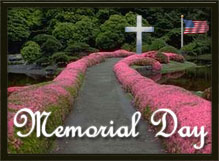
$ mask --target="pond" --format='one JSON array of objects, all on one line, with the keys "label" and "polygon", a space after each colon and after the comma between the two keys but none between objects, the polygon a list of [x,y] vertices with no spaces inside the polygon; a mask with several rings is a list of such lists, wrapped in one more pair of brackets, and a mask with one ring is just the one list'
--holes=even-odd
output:
[{"label": "pond", "polygon": [[40,75],[33,75],[29,76],[25,74],[24,74],[8,73],[8,87],[17,86],[23,86],[30,85],[43,82],[49,81],[53,79],[53,77],[47,77]]},{"label": "pond", "polygon": [[144,76],[150,78],[160,84],[173,85],[181,87],[190,91],[203,91],[211,86],[211,66],[203,66],[201,67],[195,67],[180,71],[163,74],[157,73],[159,74],[153,74],[150,72],[146,72],[141,69],[141,70],[135,69]]}]

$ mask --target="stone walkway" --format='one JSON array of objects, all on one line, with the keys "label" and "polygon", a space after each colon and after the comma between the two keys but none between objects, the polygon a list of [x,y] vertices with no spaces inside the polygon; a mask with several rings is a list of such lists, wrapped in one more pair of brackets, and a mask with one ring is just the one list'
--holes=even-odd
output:
[{"label": "stone walkway", "polygon": [[[120,126],[126,125],[130,126],[132,114],[137,110],[132,106],[130,96],[124,92],[116,78],[112,69],[115,63],[121,59],[117,58],[110,58],[104,62],[89,68],[88,69],[82,86],[78,97],[73,107],[72,111],[67,118],[65,122],[64,126],[80,126],[84,129],[92,125],[98,127],[102,125],[109,126],[109,121],[113,120],[116,128]],[[164,153],[164,151],[160,141],[154,137],[154,133],[150,132],[147,121],[141,120],[138,124],[138,130],[141,134],[135,138],[100,138],[102,137],[94,138],[65,138],[57,139],[55,143],[53,151],[50,153],[67,154],[128,154],[153,154]]]}]

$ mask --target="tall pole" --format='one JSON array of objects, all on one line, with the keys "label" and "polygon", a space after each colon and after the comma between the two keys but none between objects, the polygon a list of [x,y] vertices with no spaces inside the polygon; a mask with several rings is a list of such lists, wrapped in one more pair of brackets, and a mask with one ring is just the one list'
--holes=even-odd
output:
[{"label": "tall pole", "polygon": [[181,49],[183,46],[183,33],[184,35],[183,30],[183,19],[184,15],[181,15]]}]

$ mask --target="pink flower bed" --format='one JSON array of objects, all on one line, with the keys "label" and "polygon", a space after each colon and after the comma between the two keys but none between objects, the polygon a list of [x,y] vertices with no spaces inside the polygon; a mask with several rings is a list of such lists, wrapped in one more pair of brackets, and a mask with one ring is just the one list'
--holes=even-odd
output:
[{"label": "pink flower bed", "polygon": [[[172,110],[176,114],[178,118],[178,130],[183,126],[189,126],[193,128],[194,126],[198,126],[199,128],[204,125],[206,130],[208,134],[205,141],[206,145],[201,150],[197,150],[193,148],[193,144],[200,142],[199,138],[183,138],[178,135],[163,139],[168,151],[172,153],[211,153],[211,103],[206,100],[201,98],[182,88],[170,85],[160,85],[156,83],[152,80],[142,76],[136,71],[128,66],[137,61],[135,60],[142,56],[135,55],[126,58],[118,62],[114,67],[114,71],[119,81],[123,86],[126,89],[131,92],[134,97],[135,104],[139,110],[144,114],[146,110],[150,111],[146,117],[148,120],[151,113],[156,110],[160,108],[168,108]],[[173,128],[173,123],[170,119],[167,131],[171,131]]]},{"label": "pink flower bed", "polygon": [[[184,62],[185,60],[183,56],[179,54],[174,53],[162,52],[164,55],[168,57],[168,63],[170,59],[171,60],[179,62]],[[142,53],[142,55],[146,56],[144,57],[149,57],[155,59],[159,61],[160,60],[156,58],[156,56],[158,52],[156,51],[150,51],[148,52]]]},{"label": "pink flower bed", "polygon": [[24,89],[22,88],[26,88],[21,86],[19,87],[10,87],[7,89],[8,95],[8,97],[11,93]]},{"label": "pink flower bed", "polygon": [[160,63],[154,59],[150,58],[151,57],[146,57],[146,55],[144,54],[139,55],[135,54],[135,55],[130,56],[125,59],[124,59],[119,62],[123,62],[128,65],[132,65],[141,63],[143,60],[143,63],[146,61],[148,65],[151,65],[153,69],[157,71],[161,70],[161,66],[162,67]]},{"label": "pink flower bed", "polygon": [[176,61],[179,62],[184,62],[185,60],[183,56],[178,54],[172,53],[168,53],[164,52],[163,54],[165,54],[169,59],[170,60]]},{"label": "pink flower bed", "polygon": [[145,52],[141,54],[145,56],[145,57],[149,57],[155,59],[157,52],[158,51],[147,51],[149,52]]},{"label": "pink flower bed", "polygon": [[[71,63],[67,65],[67,66],[53,81],[34,85],[23,87],[12,87],[8,88],[8,125],[9,147],[9,152],[17,153],[21,152],[25,152],[29,153],[40,152],[33,150],[35,145],[33,147],[29,147],[28,146],[26,150],[23,145],[25,145],[25,141],[20,138],[17,138],[15,132],[13,124],[13,119],[16,112],[20,109],[25,108],[29,108],[33,111],[53,111],[54,118],[51,119],[51,124],[55,127],[59,125],[61,120],[63,121],[67,114],[68,114],[78,90],[81,82],[81,78],[85,73],[88,67],[97,64],[101,62],[106,58],[113,57],[124,57],[129,56],[135,54],[124,50],[118,50],[113,52],[104,52],[92,53],[88,56],[86,56],[79,60]],[[38,149],[46,150],[48,142],[39,145]],[[34,141],[35,137],[33,137],[33,142],[37,142],[36,140]],[[19,147],[23,146],[23,148]]]},{"label": "pink flower bed", "polygon": [[[159,108],[168,108],[174,111],[178,115],[179,128],[186,125],[191,126],[199,126],[204,125],[208,132],[208,136],[206,140],[206,146],[198,152],[191,146],[199,140],[194,138],[184,139],[175,135],[168,139],[164,139],[167,146],[168,151],[175,153],[211,153],[211,106],[210,102],[192,94],[184,89],[178,87],[167,85],[160,85],[149,79],[142,76],[135,70],[128,66],[138,63],[142,60],[147,61],[152,66],[153,70],[157,71],[161,70],[161,64],[157,61],[153,59],[156,55],[156,51],[148,52],[137,56],[135,53],[124,50],[119,50],[112,52],[103,52],[93,53],[67,65],[67,66],[53,81],[41,84],[38,84],[22,88],[14,88],[9,89],[10,94],[8,98],[8,124],[9,146],[9,152],[19,153],[23,152],[30,153],[34,153],[34,146],[25,148],[25,141],[17,138],[14,132],[13,122],[13,118],[16,112],[17,111],[22,108],[29,108],[34,111],[38,110],[40,111],[47,110],[49,111],[54,110],[54,117],[51,121],[53,126],[56,127],[61,123],[56,120],[62,120],[63,121],[67,114],[68,114],[81,83],[81,77],[85,74],[88,67],[102,62],[105,58],[116,57],[127,57],[118,62],[114,67],[114,71],[119,81],[125,89],[129,90],[133,94],[135,103],[139,110],[144,114],[146,108],[149,107],[150,111],[154,111]],[[46,144],[41,143],[37,149],[47,149]],[[171,59],[175,59],[173,54],[167,54]],[[169,123],[168,130],[172,128],[171,120]],[[37,142],[35,139],[33,142]]]}]

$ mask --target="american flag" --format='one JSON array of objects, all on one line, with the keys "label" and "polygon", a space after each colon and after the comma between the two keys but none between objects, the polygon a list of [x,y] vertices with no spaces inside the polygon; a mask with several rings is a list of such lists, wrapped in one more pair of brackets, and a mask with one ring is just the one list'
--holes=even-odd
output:
[{"label": "american flag", "polygon": [[191,20],[185,20],[184,18],[185,28],[184,34],[197,34],[206,33],[209,29],[209,25],[208,27],[207,21],[203,21]]}]

